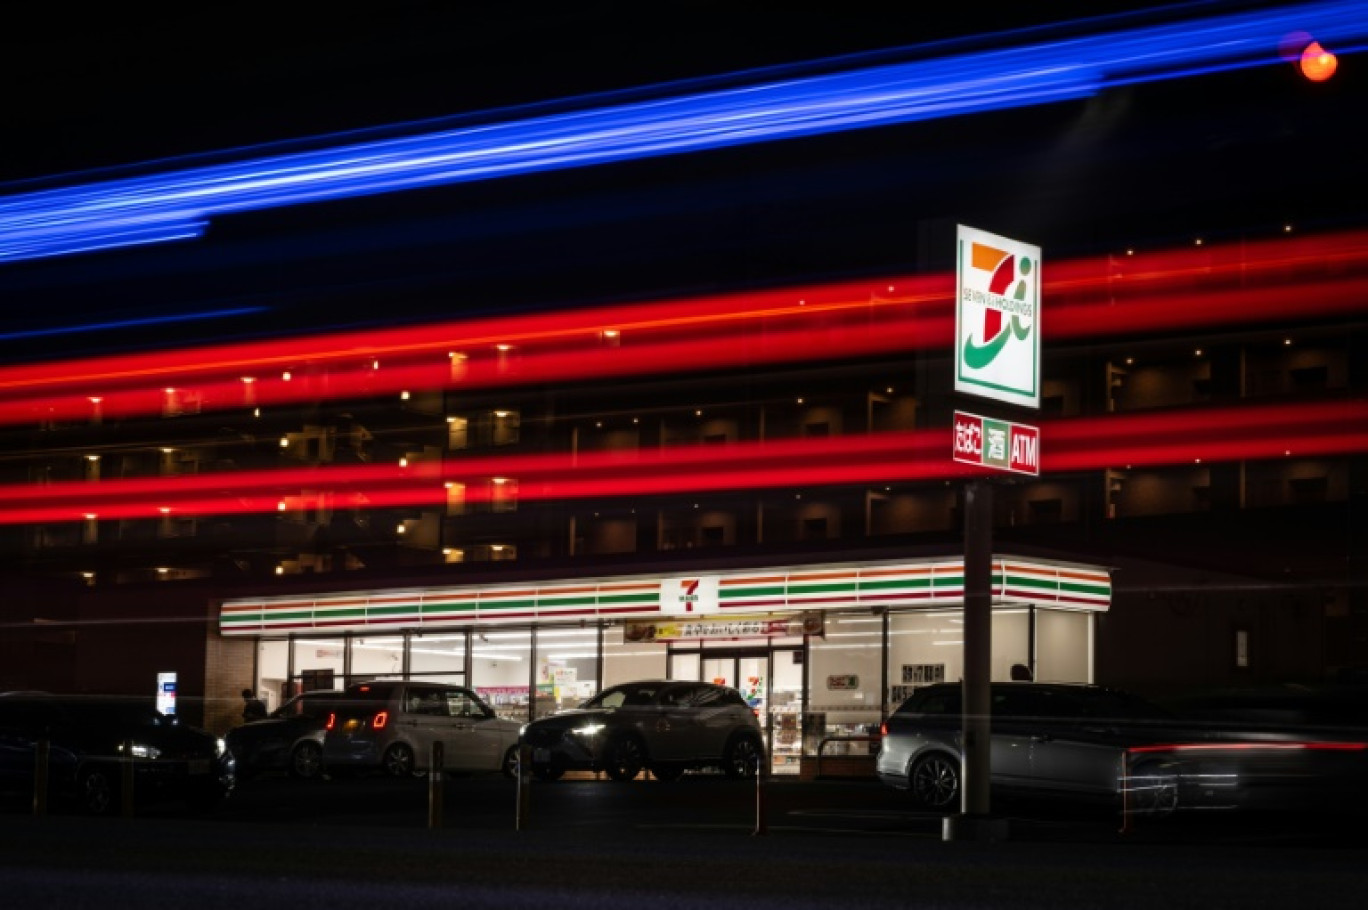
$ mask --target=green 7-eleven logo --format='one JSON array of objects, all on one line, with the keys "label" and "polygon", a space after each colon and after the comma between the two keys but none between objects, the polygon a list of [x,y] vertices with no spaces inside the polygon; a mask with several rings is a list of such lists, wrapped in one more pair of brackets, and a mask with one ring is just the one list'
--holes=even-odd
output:
[{"label": "green 7-eleven logo", "polygon": [[957,355],[956,390],[1032,406],[1038,406],[1038,336],[1039,248],[960,226],[959,297],[957,304]]},{"label": "green 7-eleven logo", "polygon": [[[991,274],[987,288],[989,294],[999,298],[1006,298],[1010,288],[1012,300],[1025,302],[1027,298],[1028,279],[1034,269],[1032,260],[981,243],[971,243],[970,268]],[[1031,324],[1023,323],[1019,315],[1013,314],[1008,325],[1004,311],[992,306],[985,306],[983,310],[982,331],[983,344],[975,344],[972,335],[965,336],[963,354],[965,364],[973,369],[984,369],[1000,354],[1010,339],[1025,340],[1031,332]]]}]

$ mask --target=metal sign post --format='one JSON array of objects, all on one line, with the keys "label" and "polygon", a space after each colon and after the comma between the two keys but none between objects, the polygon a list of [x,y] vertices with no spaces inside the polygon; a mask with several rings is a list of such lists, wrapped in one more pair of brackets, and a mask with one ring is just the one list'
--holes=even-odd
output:
[{"label": "metal sign post", "polygon": [[[954,391],[1019,407],[1040,407],[1040,332],[1041,248],[960,225],[957,234],[957,281]],[[944,840],[1005,840],[1007,820],[990,818],[991,748],[991,711],[993,488],[989,479],[977,478],[966,482],[963,494],[964,530],[964,641],[963,645],[961,813],[943,820]],[[1032,426],[956,411],[951,452],[955,460],[997,470],[1037,475],[1039,468],[1039,431]]]},{"label": "metal sign post", "polygon": [[972,820],[987,819],[990,809],[991,701],[992,545],[993,487],[989,481],[980,479],[966,483],[964,498],[964,673],[962,703],[964,758],[962,773],[961,806],[962,815]]}]

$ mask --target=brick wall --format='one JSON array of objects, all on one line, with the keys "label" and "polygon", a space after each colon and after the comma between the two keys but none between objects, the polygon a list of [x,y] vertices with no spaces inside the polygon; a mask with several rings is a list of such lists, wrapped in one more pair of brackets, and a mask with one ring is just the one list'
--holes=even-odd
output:
[{"label": "brick wall", "polygon": [[243,701],[240,693],[245,688],[255,687],[256,661],[256,640],[225,638],[212,627],[206,636],[205,655],[204,727],[219,734],[242,722]]}]

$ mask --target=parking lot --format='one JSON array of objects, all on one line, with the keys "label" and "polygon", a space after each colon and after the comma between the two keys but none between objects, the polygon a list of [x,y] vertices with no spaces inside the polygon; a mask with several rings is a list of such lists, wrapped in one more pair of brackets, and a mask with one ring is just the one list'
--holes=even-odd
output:
[{"label": "parking lot", "polygon": [[1123,833],[1109,813],[1059,812],[1056,806],[1000,806],[1009,823],[1009,839],[992,843],[943,842],[939,817],[914,810],[896,794],[868,780],[775,781],[763,792],[763,815],[758,815],[755,783],[690,774],[675,783],[574,780],[532,784],[528,824],[518,828],[517,783],[493,776],[443,780],[439,823],[434,826],[428,780],[369,777],[302,784],[283,777],[248,781],[218,812],[198,817],[169,807],[130,818],[89,819],[66,811],[36,819],[11,800],[0,818],[0,864],[16,906],[257,906],[448,906],[458,895],[463,906],[603,906],[816,907],[857,899],[864,906],[907,906],[912,894],[924,906],[1152,906],[1156,898],[1181,906],[1344,901],[1362,889],[1363,835],[1321,820],[1184,818]]},{"label": "parking lot", "polygon": [[[278,774],[241,781],[231,797],[209,815],[188,814],[177,804],[139,808],[138,818],[161,820],[183,819],[198,826],[259,830],[271,827],[355,828],[388,832],[402,830],[496,833],[581,832],[595,837],[711,834],[788,837],[806,835],[941,841],[943,816],[918,809],[907,795],[865,778],[730,780],[718,774],[696,773],[666,784],[643,776],[626,784],[588,773],[576,773],[556,782],[528,781],[520,803],[519,783],[494,775],[446,776],[437,781],[422,775],[404,779],[367,775],[303,782]],[[1181,814],[1171,819],[1139,819],[1125,826],[1119,813],[1104,807],[994,798],[992,816],[1006,821],[1007,841],[1027,843],[1181,844],[1338,847],[1368,844],[1357,817],[1302,814]],[[3,804],[4,816],[12,821],[30,813],[29,803],[12,795]],[[49,815],[79,821],[82,817],[72,808],[54,805]],[[126,819],[99,820],[113,825]]]}]

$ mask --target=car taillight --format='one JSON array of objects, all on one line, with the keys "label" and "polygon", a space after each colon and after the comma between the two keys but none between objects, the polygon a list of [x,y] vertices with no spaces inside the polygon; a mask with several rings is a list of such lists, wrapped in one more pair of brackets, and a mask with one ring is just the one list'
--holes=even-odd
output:
[{"label": "car taillight", "polygon": [[327,730],[331,731],[336,727],[337,716],[335,712],[330,712],[328,715],[327,721],[325,726]]},{"label": "car taillight", "polygon": [[886,721],[883,721],[880,726],[880,736],[884,737],[888,737],[888,725]]},{"label": "car taillight", "polygon": [[388,711],[380,711],[372,719],[372,725],[373,729],[378,730],[382,729],[386,726],[388,719]]}]

